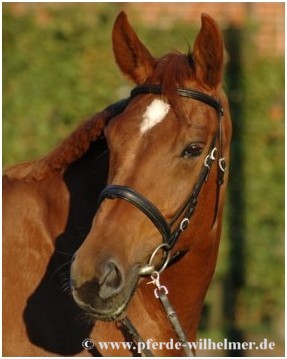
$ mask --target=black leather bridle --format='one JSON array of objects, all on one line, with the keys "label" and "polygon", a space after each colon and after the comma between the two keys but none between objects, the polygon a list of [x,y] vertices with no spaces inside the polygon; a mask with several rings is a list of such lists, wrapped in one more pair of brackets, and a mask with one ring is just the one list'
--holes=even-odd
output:
[{"label": "black leather bridle", "polygon": [[[218,156],[218,175],[217,184],[216,207],[214,218],[214,222],[216,220],[220,187],[223,183],[224,175],[226,168],[226,162],[222,153],[222,126],[223,108],[220,102],[214,98],[206,94],[191,89],[179,88],[175,88],[175,94],[180,96],[190,98],[202,102],[216,110],[218,117],[218,129],[215,134],[212,141],[207,155],[205,158],[202,169],[190,195],[170,222],[168,223],[164,217],[154,204],[134,189],[126,186],[116,185],[109,185],[100,193],[99,200],[100,205],[104,199],[122,199],[134,205],[140,210],[151,220],[162,236],[164,245],[162,249],[168,254],[177,242],[181,234],[187,227],[197,205],[198,197],[203,185],[207,180],[213,163]],[[149,94],[162,95],[162,88],[156,84],[151,86],[138,86],[132,90],[129,100],[138,95]],[[173,230],[172,228],[176,221],[180,222]]]}]

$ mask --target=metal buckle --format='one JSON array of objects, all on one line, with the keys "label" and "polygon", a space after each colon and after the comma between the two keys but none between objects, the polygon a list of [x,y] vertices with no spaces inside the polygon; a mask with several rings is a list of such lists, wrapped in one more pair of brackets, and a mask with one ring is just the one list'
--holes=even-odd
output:
[{"label": "metal buckle", "polygon": [[215,157],[217,150],[217,149],[218,148],[214,147],[211,152],[210,157],[210,158],[213,162],[216,158]]},{"label": "metal buckle", "polygon": [[209,170],[210,168],[210,164],[208,162],[210,161],[208,160],[213,161],[216,159],[215,154],[216,156],[217,149],[215,146],[210,153],[210,154],[207,155],[204,161],[204,166],[208,168]]},{"label": "metal buckle", "polygon": [[223,157],[224,158],[220,158],[218,162],[219,167],[222,172],[225,172],[226,170],[227,165],[226,164],[225,158]]},{"label": "metal buckle", "polygon": [[186,229],[189,224],[189,220],[186,216],[185,219],[184,217],[180,224],[180,229],[182,233],[185,229]]}]

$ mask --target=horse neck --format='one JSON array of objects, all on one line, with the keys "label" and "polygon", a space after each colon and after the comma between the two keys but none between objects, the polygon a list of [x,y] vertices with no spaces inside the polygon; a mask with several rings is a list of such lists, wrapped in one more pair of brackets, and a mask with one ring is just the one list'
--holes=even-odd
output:
[{"label": "horse neck", "polygon": [[[189,339],[195,339],[196,333],[200,318],[201,311],[203,306],[206,293],[214,272],[217,257],[220,233],[217,233],[221,231],[216,229],[207,234],[203,240],[212,244],[200,249],[195,248],[190,251],[166,273],[166,283],[169,290],[170,299],[179,315],[183,326],[189,335]],[[165,279],[163,275],[163,285]]]}]

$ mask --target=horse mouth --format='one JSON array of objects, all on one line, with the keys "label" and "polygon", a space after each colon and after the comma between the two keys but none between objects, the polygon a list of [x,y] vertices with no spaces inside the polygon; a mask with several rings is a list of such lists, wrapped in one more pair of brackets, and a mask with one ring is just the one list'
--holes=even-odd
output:
[{"label": "horse mouth", "polygon": [[93,320],[112,321],[116,321],[120,320],[124,318],[130,302],[137,288],[139,278],[136,272],[136,275],[131,276],[126,286],[117,294],[108,298],[103,298],[101,297],[98,284],[94,280],[90,281],[83,284],[78,288],[72,286],[72,295],[76,303],[81,309],[85,311],[89,318]]},{"label": "horse mouth", "polygon": [[73,297],[78,306],[87,313],[90,318],[95,320],[110,321],[117,321],[122,319],[125,317],[128,306],[133,294],[132,292],[130,296],[129,296],[120,304],[114,307],[108,308],[96,308],[90,304],[86,303],[81,300],[77,294],[77,292],[73,290]]},{"label": "horse mouth", "polygon": [[74,296],[74,298],[79,307],[87,313],[90,318],[95,320],[110,321],[118,321],[124,318],[131,298],[129,298],[124,302],[122,304],[115,308],[107,309],[97,309],[88,304],[82,302]]}]

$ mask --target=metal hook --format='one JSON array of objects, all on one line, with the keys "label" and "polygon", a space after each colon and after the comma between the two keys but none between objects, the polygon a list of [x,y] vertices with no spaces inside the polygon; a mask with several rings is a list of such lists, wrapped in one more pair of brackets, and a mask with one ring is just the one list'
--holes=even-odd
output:
[{"label": "metal hook", "polygon": [[147,284],[153,284],[157,287],[154,290],[154,294],[156,298],[158,298],[162,295],[167,295],[168,293],[168,291],[166,287],[160,284],[160,274],[158,271],[154,271],[151,275],[151,281],[147,282]]},{"label": "metal hook", "polygon": [[152,280],[146,283],[149,284],[153,284],[157,287],[161,286],[160,285],[159,279],[160,275],[158,271],[153,271],[151,275],[150,276]]},{"label": "metal hook", "polygon": [[215,147],[214,147],[211,152],[210,157],[211,160],[214,161],[216,159],[215,156],[217,152],[217,148]]},{"label": "metal hook", "polygon": [[189,219],[186,217],[185,219],[184,217],[180,224],[180,229],[182,232],[186,229],[189,224]]}]

